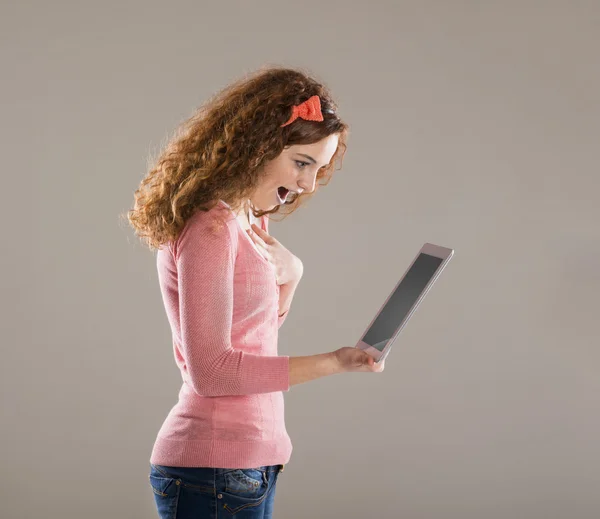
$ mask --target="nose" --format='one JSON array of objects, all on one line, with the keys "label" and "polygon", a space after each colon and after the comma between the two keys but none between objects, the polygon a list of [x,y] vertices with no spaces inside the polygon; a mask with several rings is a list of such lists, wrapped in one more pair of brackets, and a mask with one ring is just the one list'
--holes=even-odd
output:
[{"label": "nose", "polygon": [[312,175],[309,177],[304,177],[298,180],[298,186],[302,189],[298,189],[300,193],[304,191],[310,193],[314,191],[316,180],[316,175]]}]

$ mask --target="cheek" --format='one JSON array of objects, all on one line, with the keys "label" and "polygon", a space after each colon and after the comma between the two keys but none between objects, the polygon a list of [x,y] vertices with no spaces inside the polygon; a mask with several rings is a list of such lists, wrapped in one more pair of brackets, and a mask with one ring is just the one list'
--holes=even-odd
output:
[{"label": "cheek", "polygon": [[282,185],[286,185],[290,183],[293,183],[298,176],[298,173],[293,164],[291,164],[287,161],[282,161],[280,162],[274,161],[265,168],[265,184],[276,189],[277,188]]},{"label": "cheek", "polygon": [[276,188],[280,186],[289,184],[289,183],[294,181],[297,176],[293,168],[280,168],[275,172],[271,178],[271,184]]}]

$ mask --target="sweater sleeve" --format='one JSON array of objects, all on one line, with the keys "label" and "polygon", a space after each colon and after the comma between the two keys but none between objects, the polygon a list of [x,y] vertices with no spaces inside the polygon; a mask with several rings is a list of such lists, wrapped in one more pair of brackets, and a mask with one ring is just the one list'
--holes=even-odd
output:
[{"label": "sweater sleeve", "polygon": [[203,396],[222,396],[289,391],[289,356],[266,356],[250,354],[233,348],[231,341],[234,270],[237,246],[237,236],[233,236],[230,226],[223,222],[220,229],[214,231],[208,226],[199,226],[191,232],[184,232],[180,238],[176,257],[182,349],[187,371],[187,381],[196,393]]}]

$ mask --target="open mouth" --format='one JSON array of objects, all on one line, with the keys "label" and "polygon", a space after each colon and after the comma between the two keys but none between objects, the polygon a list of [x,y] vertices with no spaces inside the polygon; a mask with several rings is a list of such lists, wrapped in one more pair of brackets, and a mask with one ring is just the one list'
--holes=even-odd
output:
[{"label": "open mouth", "polygon": [[282,204],[286,202],[287,196],[289,192],[289,190],[282,186],[278,188],[278,197],[280,201]]}]

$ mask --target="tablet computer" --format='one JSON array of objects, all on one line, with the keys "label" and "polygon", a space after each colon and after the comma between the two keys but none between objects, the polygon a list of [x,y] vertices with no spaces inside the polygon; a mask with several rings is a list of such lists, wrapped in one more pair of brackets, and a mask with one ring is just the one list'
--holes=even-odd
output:
[{"label": "tablet computer", "polygon": [[371,355],[378,363],[387,357],[393,343],[433,284],[454,254],[454,250],[429,243],[425,243],[369,325],[356,346]]}]

